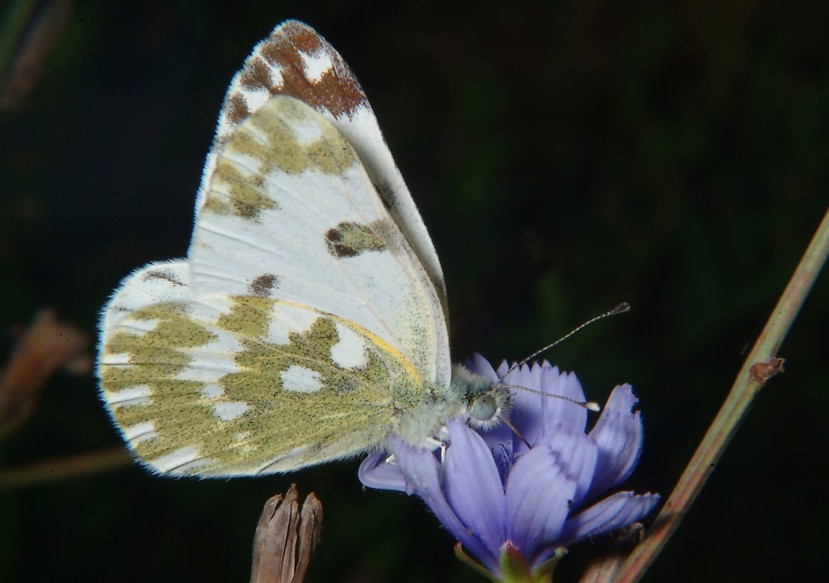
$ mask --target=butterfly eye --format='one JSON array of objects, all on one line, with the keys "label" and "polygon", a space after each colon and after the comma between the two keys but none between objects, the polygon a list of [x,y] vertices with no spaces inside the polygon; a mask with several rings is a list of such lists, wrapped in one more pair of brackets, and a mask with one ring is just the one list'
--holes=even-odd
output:
[{"label": "butterfly eye", "polygon": [[498,406],[495,397],[491,394],[483,394],[475,400],[470,412],[470,417],[479,422],[485,423],[491,421],[496,415],[498,411]]}]

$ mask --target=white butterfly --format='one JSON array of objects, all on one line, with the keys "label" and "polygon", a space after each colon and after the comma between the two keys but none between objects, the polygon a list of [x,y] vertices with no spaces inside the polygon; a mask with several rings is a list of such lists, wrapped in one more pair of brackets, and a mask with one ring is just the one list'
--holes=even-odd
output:
[{"label": "white butterfly", "polygon": [[412,444],[426,444],[446,418],[465,413],[482,424],[494,420],[509,398],[506,391],[451,365],[448,345],[446,293],[439,261],[420,215],[387,148],[362,88],[339,54],[314,30],[298,21],[286,21],[258,44],[232,81],[222,107],[214,144],[208,155],[196,204],[195,225],[187,258],[149,264],[126,278],[105,308],[101,324],[98,372],[104,401],[133,452],[153,470],[170,475],[236,476],[288,471],[384,446],[392,432]]}]

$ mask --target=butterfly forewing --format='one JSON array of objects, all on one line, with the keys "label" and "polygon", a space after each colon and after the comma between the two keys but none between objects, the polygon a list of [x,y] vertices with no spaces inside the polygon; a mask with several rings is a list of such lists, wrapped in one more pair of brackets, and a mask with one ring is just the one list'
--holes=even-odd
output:
[{"label": "butterfly forewing", "polygon": [[356,77],[338,52],[312,28],[302,22],[289,20],[276,27],[268,37],[258,43],[230,84],[219,118],[214,145],[206,161],[204,176],[195,207],[200,208],[206,196],[216,157],[221,147],[242,120],[254,113],[274,95],[287,95],[306,103],[334,124],[356,151],[376,189],[401,231],[408,240],[436,290],[444,312],[444,320],[448,317],[445,285],[438,257],[419,212],[386,144],[367,98]]},{"label": "butterfly forewing", "polygon": [[228,140],[217,163],[205,203],[199,211],[190,252],[191,280],[195,295],[225,294],[270,297],[305,304],[354,322],[384,340],[411,361],[420,375],[429,382],[449,383],[448,340],[440,302],[429,279],[400,231],[382,204],[353,149],[336,128],[302,101],[278,95],[249,117]]}]

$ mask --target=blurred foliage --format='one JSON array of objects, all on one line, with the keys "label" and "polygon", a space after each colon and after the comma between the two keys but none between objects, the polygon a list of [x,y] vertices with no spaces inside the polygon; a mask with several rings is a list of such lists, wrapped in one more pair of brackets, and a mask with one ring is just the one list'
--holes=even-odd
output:
[{"label": "blurred foliage", "polygon": [[[624,299],[634,305],[631,313],[597,325],[554,350],[549,360],[577,371],[590,397],[602,401],[614,384],[630,380],[642,402],[647,434],[645,453],[629,488],[667,493],[704,431],[824,211],[829,191],[829,49],[824,28],[829,14],[826,4],[754,2],[479,2],[473,8],[443,3],[396,2],[382,8],[333,0],[319,3],[78,2],[37,86],[21,110],[0,112],[0,323],[24,323],[45,305],[92,334],[99,309],[123,275],[151,260],[182,256],[188,244],[194,195],[224,89],[251,47],[283,18],[298,17],[316,27],[338,48],[360,77],[441,255],[450,295],[454,355],[459,359],[476,350],[492,359],[519,358]],[[246,581],[254,526],[265,499],[294,481],[323,500],[327,522],[309,577],[315,581],[475,581],[477,576],[453,559],[450,539],[417,500],[390,493],[362,492],[353,462],[328,465],[295,475],[254,480],[197,482],[156,479],[135,468],[0,494],[0,581]],[[782,350],[787,372],[769,384],[694,509],[646,581],[821,579],[829,570],[824,541],[829,514],[816,464],[827,451],[825,338],[829,285],[823,278]],[[119,441],[98,402],[94,379],[58,377],[47,386],[30,421],[1,444],[3,467],[112,446]],[[560,566],[557,581],[574,581],[594,545],[582,544]]]}]

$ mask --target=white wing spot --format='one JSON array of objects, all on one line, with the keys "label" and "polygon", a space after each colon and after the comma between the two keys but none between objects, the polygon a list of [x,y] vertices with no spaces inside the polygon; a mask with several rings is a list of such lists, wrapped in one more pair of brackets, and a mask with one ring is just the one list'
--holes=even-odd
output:
[{"label": "white wing spot", "polygon": [[216,398],[222,396],[224,393],[224,389],[217,384],[211,384],[205,384],[200,390],[201,395],[208,399]]},{"label": "white wing spot", "polygon": [[292,365],[281,374],[282,385],[285,390],[306,393],[316,392],[322,388],[319,373],[297,365]]},{"label": "white wing spot", "polygon": [[361,338],[349,328],[338,322],[336,325],[339,338],[338,342],[332,346],[330,351],[333,362],[342,368],[349,369],[357,368],[366,366],[368,362],[365,346]]},{"label": "white wing spot", "polygon": [[232,447],[240,452],[247,454],[253,454],[259,449],[259,445],[250,441],[251,436],[249,432],[241,432],[236,434],[233,442]]},{"label": "white wing spot", "polygon": [[116,392],[112,392],[107,395],[107,402],[112,406],[119,406],[123,407],[127,406],[144,405],[151,403],[151,388],[147,385],[140,385],[125,389]]},{"label": "white wing spot", "polygon": [[140,422],[129,427],[124,428],[123,433],[127,440],[129,440],[132,445],[136,445],[140,443],[157,437],[153,421]]},{"label": "white wing spot", "polygon": [[247,403],[239,401],[235,402],[225,402],[215,403],[213,407],[214,414],[223,421],[230,421],[244,414],[249,408]]},{"label": "white wing spot", "polygon": [[[293,136],[299,146],[306,148],[310,146],[324,137],[323,128],[312,119],[302,119],[294,121],[291,125]],[[279,173],[273,176],[281,176]]]},{"label": "white wing spot", "polygon": [[312,310],[304,309],[293,309],[287,306],[281,306],[277,309],[280,311],[280,317],[271,318],[268,331],[268,341],[278,344],[283,345],[290,343],[290,334],[295,333],[303,333],[308,331],[317,319],[319,315]]},{"label": "white wing spot", "polygon": [[292,459],[300,458],[309,448],[306,446],[302,446],[281,454],[277,457],[270,460],[256,470],[256,474],[267,473],[273,471],[288,471],[294,466],[291,462]]},{"label": "white wing spot", "polygon": [[101,363],[103,365],[113,366],[124,365],[130,365],[130,356],[126,353],[110,353],[102,356]]},{"label": "white wing spot", "polygon": [[328,72],[333,67],[333,63],[329,54],[323,51],[320,51],[315,54],[308,54],[300,52],[305,68],[305,75],[307,79],[313,83],[318,83],[324,74]]},{"label": "white wing spot", "polygon": [[233,445],[236,446],[243,444],[248,440],[250,436],[250,432],[239,432],[234,436],[234,440]]},{"label": "white wing spot", "polygon": [[159,457],[149,462],[163,472],[169,472],[180,468],[180,467],[193,462],[199,458],[199,447],[196,445],[190,445],[178,449],[168,454]]}]

